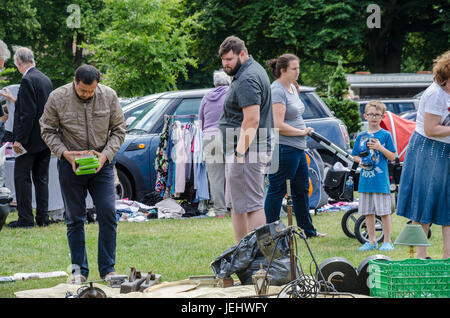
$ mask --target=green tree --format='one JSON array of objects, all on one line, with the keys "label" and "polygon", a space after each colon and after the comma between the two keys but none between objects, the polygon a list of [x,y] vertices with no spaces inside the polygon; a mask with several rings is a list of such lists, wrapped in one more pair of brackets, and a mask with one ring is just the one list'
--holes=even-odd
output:
[{"label": "green tree", "polygon": [[[76,5],[79,10],[79,25],[69,24],[70,15],[78,14],[67,9],[73,4],[73,0],[0,0],[0,39],[4,40],[9,46],[27,46],[34,51],[36,64],[43,72],[49,76],[56,88],[72,80],[75,68],[86,61],[86,57],[83,53],[82,43],[89,43],[101,28],[103,0],[77,0]],[[2,75],[5,79],[4,84],[20,82],[21,75],[15,69],[12,59],[7,64],[8,68]]]},{"label": "green tree", "polygon": [[34,0],[0,0],[0,37],[11,49],[13,45],[30,46],[35,43],[35,39],[39,34],[41,26],[36,16],[36,9],[33,4]]},{"label": "green tree", "polygon": [[35,42],[35,40],[39,33],[41,26],[36,16],[36,10],[33,6],[33,0],[0,0],[0,39],[4,41],[8,46],[11,53],[11,59],[5,63],[6,70],[1,75],[1,82],[2,86],[12,83],[16,83],[20,82],[21,74],[17,70],[14,65],[13,57],[14,53],[13,48],[15,46],[26,46],[31,47]]},{"label": "green tree", "polygon": [[193,45],[193,31],[199,26],[196,20],[198,15],[185,17],[181,0],[132,0],[128,1],[114,0],[105,0],[105,13],[109,22],[103,31],[98,34],[95,42],[87,47],[93,54],[92,59],[101,69],[105,78],[105,82],[115,89],[120,96],[139,96],[176,88],[176,82],[179,75],[187,76],[187,65],[196,66],[196,60],[191,57],[189,48]]},{"label": "green tree", "polygon": [[[336,66],[337,57],[342,55],[344,68],[349,72],[360,70],[383,73],[398,72],[415,64],[427,69],[432,65],[432,59],[447,49],[450,33],[449,20],[450,4],[448,0],[433,0],[429,1],[413,0],[408,1],[388,0],[380,0],[376,2],[380,9],[380,28],[369,28],[367,21],[372,13],[367,11],[367,7],[375,2],[368,0],[304,0],[300,1],[284,0],[261,0],[257,1],[243,0],[230,1],[220,0],[192,0],[189,7],[190,12],[201,12],[200,21],[204,27],[198,34],[199,43],[197,47],[203,51],[199,63],[201,71],[210,71],[221,66],[217,57],[217,50],[222,40],[227,36],[233,34],[243,38],[250,52],[260,63],[289,51],[299,56],[302,64],[319,65],[313,68],[309,66],[303,69],[312,73],[301,73],[301,82],[310,82],[310,78],[317,78],[316,73],[324,73],[320,66]],[[410,45],[413,38],[421,43],[414,52]]]},{"label": "green tree", "polygon": [[344,97],[349,93],[349,85],[346,79],[345,72],[342,63],[342,59],[339,59],[338,64],[335,71],[330,78],[328,98],[324,98],[324,102],[329,106],[330,110],[334,112],[336,117],[340,118],[346,125],[349,133],[353,133],[358,131],[360,127],[360,118],[358,106],[358,103]]},{"label": "green tree", "polygon": [[38,67],[50,77],[55,87],[65,84],[73,79],[75,69],[79,66],[87,61],[86,54],[83,53],[83,45],[90,43],[103,27],[102,24],[104,20],[102,14],[103,4],[103,0],[77,0],[75,6],[73,0],[34,0],[34,6],[37,11],[36,15],[41,25],[41,30],[33,46],[37,59]]}]

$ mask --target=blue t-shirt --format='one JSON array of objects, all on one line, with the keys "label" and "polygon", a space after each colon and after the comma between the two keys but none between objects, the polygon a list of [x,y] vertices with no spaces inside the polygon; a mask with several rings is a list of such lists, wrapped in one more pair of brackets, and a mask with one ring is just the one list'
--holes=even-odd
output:
[{"label": "blue t-shirt", "polygon": [[390,187],[388,165],[388,160],[379,150],[371,150],[365,145],[369,138],[375,138],[379,140],[381,145],[382,145],[388,150],[392,152],[396,152],[391,133],[381,128],[378,132],[369,134],[367,131],[361,132],[356,138],[352,152],[353,156],[360,156],[367,154],[363,162],[369,162],[365,166],[369,169],[361,168],[358,190],[358,192],[371,193],[383,193],[390,194]]}]

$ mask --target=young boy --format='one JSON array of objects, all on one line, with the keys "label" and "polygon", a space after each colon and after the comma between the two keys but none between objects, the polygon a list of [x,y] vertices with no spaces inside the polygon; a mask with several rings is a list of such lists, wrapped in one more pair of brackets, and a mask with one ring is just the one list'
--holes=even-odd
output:
[{"label": "young boy", "polygon": [[360,175],[358,190],[359,194],[359,213],[365,216],[369,237],[369,241],[360,247],[358,251],[365,251],[378,248],[375,233],[375,215],[381,216],[384,237],[384,241],[380,248],[381,251],[389,251],[395,249],[390,239],[391,225],[391,205],[389,181],[388,162],[395,159],[395,147],[390,133],[379,126],[386,110],[386,105],[379,101],[371,101],[366,105],[364,117],[368,123],[368,129],[357,136],[352,153],[354,157],[355,162],[359,162],[362,167]]}]

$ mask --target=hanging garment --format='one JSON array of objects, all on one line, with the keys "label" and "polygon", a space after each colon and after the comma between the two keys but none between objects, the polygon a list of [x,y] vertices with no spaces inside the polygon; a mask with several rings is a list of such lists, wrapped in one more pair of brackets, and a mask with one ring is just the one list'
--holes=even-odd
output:
[{"label": "hanging garment", "polygon": [[169,132],[169,124],[168,126],[169,119],[167,118],[162,132],[160,137],[160,141],[157,150],[154,163],[155,168],[156,172],[156,177],[155,190],[161,193],[164,193],[166,187],[168,162],[167,155],[167,148]]},{"label": "hanging garment", "polygon": [[193,143],[194,155],[193,161],[194,167],[194,187],[197,191],[196,192],[196,199],[201,200],[209,200],[210,196],[209,195],[208,182],[205,161],[204,163],[202,140],[202,132],[197,125],[195,128],[194,139]]},{"label": "hanging garment", "polygon": [[173,140],[176,154],[175,157],[175,190],[174,188],[175,193],[182,193],[185,191],[186,177],[186,164],[188,156],[185,149],[184,140],[184,131],[180,122],[175,120],[174,125]]},{"label": "hanging garment", "polygon": [[184,143],[187,156],[185,171],[186,173],[186,181],[189,181],[190,179],[192,167],[193,155],[192,146],[194,135],[195,128],[191,123],[187,123],[183,128],[184,132]]},{"label": "hanging garment", "polygon": [[173,179],[174,173],[174,163],[173,152],[174,152],[172,136],[173,136],[173,130],[169,129],[168,141],[167,150],[168,167],[167,170],[168,170],[167,175],[167,180],[166,187],[169,188],[174,184],[174,177]]}]

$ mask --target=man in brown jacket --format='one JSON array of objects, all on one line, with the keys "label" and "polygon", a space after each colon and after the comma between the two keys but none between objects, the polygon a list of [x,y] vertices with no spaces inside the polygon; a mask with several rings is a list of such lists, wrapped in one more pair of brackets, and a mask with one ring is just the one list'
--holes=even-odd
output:
[{"label": "man in brown jacket", "polygon": [[[88,190],[93,200],[99,225],[98,246],[98,269],[102,279],[115,273],[116,233],[117,222],[115,216],[115,192],[113,167],[115,163],[114,156],[120,148],[125,138],[125,120],[116,94],[114,90],[99,83],[100,73],[95,67],[88,65],[82,65],[76,70],[73,82],[58,88],[51,93],[45,106],[44,112],[40,120],[41,132],[42,137],[53,153],[59,158],[58,165],[59,178],[66,216],[67,232],[72,264],[72,282],[86,282],[89,272],[85,242],[84,224],[87,216],[85,201]],[[76,175],[76,169],[75,156],[79,155],[86,151],[98,156],[100,164],[95,174]]]}]

